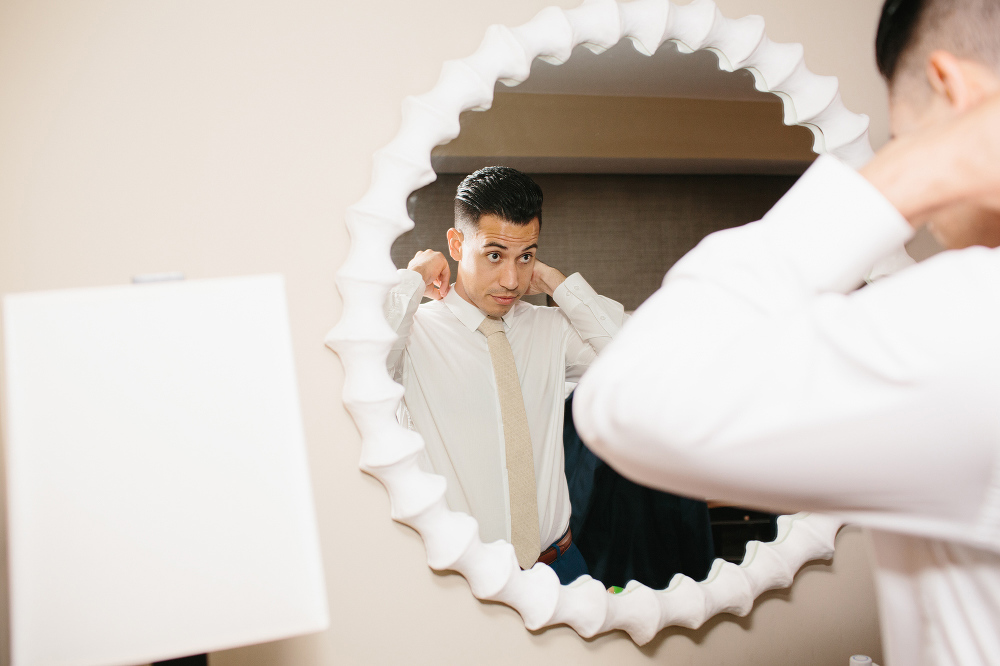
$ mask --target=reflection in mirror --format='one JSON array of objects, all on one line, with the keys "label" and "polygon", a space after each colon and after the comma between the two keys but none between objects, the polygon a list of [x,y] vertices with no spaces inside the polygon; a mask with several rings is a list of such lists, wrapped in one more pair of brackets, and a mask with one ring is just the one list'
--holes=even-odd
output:
[{"label": "reflection in mirror", "polygon": [[[394,244],[391,256],[399,269],[416,268],[390,295],[386,315],[401,337],[388,362],[395,378],[408,389],[399,413],[401,422],[420,431],[428,447],[424,466],[447,478],[449,506],[478,518],[482,540],[512,539],[522,565],[517,530],[518,473],[511,467],[510,423],[493,348],[467,319],[481,303],[460,287],[442,302],[416,306],[429,278],[441,277],[446,260],[451,281],[461,274],[455,256],[484,249],[469,240],[498,233],[513,252],[525,227],[499,229],[456,225],[455,192],[465,176],[489,165],[505,165],[529,174],[544,193],[544,211],[533,256],[570,278],[570,288],[591,289],[602,298],[572,299],[566,287],[521,298],[533,305],[559,307],[539,313],[518,304],[504,320],[523,395],[517,396],[524,409],[533,449],[540,560],[549,563],[555,546],[555,569],[564,583],[585,572],[612,588],[637,579],[653,589],[664,589],[677,572],[702,581],[715,557],[741,562],[747,541],[774,539],[774,516],[713,503],[711,498],[680,498],[635,485],[594,457],[576,435],[570,412],[573,380],[622,322],[621,312],[634,310],[658,287],[666,271],[707,234],[759,219],[785,192],[812,161],[812,134],[804,128],[783,126],[781,101],[755,90],[748,71],[722,72],[711,52],[680,53],[668,42],[651,57],[640,56],[625,40],[599,56],[579,46],[564,66],[533,62],[530,79],[514,89],[498,84],[491,111],[463,113],[459,138],[434,150],[432,161],[439,179],[409,197],[409,212],[417,225]],[[436,327],[449,316],[459,330],[446,338]],[[586,344],[569,347],[542,323]],[[449,228],[457,226],[463,236],[449,247]],[[561,355],[556,382],[550,368],[553,355]],[[435,251],[433,277],[428,270],[428,249]]]}]

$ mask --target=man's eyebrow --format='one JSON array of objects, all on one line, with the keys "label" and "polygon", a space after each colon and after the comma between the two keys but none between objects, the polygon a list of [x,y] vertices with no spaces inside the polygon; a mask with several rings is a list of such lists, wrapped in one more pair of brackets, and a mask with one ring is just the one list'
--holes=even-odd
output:
[{"label": "man's eyebrow", "polygon": [[[483,247],[494,247],[505,250],[509,249],[508,247],[496,241],[492,241],[485,243]],[[539,244],[535,243],[524,248],[522,251],[525,252],[529,250],[537,249]]]}]

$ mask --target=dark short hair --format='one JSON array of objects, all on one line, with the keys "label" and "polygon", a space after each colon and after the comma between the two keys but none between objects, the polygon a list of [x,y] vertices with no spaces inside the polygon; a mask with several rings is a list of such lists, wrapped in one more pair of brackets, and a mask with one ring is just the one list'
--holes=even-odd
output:
[{"label": "dark short hair", "polygon": [[474,229],[478,227],[479,219],[484,215],[492,215],[515,224],[527,224],[537,218],[540,225],[541,219],[543,197],[541,188],[527,175],[511,167],[499,166],[489,166],[472,173],[463,180],[457,189],[455,200],[455,216],[456,226],[464,226]]},{"label": "dark short hair", "polygon": [[945,49],[960,57],[973,59],[996,68],[1000,63],[1000,3],[995,0],[887,0],[883,6],[876,36],[876,62],[882,75],[890,84],[912,64],[922,65],[922,59],[934,49]]},{"label": "dark short hair", "polygon": [[877,31],[875,49],[878,68],[883,77],[889,82],[895,77],[901,56],[913,43],[917,25],[926,5],[926,0],[887,0],[883,6]]}]

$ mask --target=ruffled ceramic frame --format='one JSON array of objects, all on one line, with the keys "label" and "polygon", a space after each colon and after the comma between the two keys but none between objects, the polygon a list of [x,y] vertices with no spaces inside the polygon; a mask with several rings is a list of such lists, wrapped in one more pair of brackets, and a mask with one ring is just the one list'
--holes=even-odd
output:
[{"label": "ruffled ceramic frame", "polygon": [[707,49],[717,54],[721,70],[749,69],[759,90],[774,93],[784,101],[784,123],[804,125],[813,131],[815,153],[830,153],[857,167],[871,158],[867,116],[851,113],[842,104],[836,77],[815,75],[805,68],[802,45],[774,43],[767,38],[761,16],[726,19],[711,0],[696,0],[682,7],[663,0],[637,0],[620,4],[610,0],[591,0],[574,9],[546,8],[521,27],[490,26],[478,51],[464,59],[444,62],[439,82],[428,93],[404,99],[401,130],[389,144],[375,153],[371,186],[362,199],[347,210],[346,221],[352,240],[349,256],[336,275],[343,302],[343,316],[325,342],[340,355],[346,374],[343,398],[362,435],[361,469],[377,478],[390,494],[392,518],[417,530],[423,538],[430,568],[461,572],[477,598],[505,603],[518,611],[529,630],[564,623],[586,637],[621,628],[638,644],[647,644],[662,628],[673,625],[696,628],[717,613],[748,615],[757,596],[766,591],[789,586],[799,568],[808,561],[832,558],[839,521],[810,513],[779,517],[777,538],[771,543],[749,542],[742,565],[716,560],[706,580],[699,582],[678,574],[665,590],[654,590],[634,581],[614,596],[589,575],[563,587],[550,567],[540,564],[527,571],[519,570],[512,546],[505,542],[481,543],[475,518],[447,509],[444,478],[421,471],[416,462],[425,444],[419,434],[399,426],[394,415],[404,389],[387,374],[385,361],[396,336],[383,316],[383,301],[399,280],[389,252],[395,238],[414,227],[405,207],[408,195],[435,180],[430,150],[459,136],[459,113],[490,108],[497,80],[512,86],[527,79],[535,57],[557,64],[567,61],[578,44],[598,54],[627,37],[641,54],[650,55],[668,40],[684,53]]}]

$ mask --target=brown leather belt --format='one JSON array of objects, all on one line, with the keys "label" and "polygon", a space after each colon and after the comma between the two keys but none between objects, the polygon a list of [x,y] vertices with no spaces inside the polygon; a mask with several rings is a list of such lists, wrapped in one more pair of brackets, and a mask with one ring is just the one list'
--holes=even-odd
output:
[{"label": "brown leather belt", "polygon": [[566,533],[553,545],[541,553],[536,561],[550,566],[560,555],[565,553],[572,543],[572,537],[571,532],[568,528]]}]

